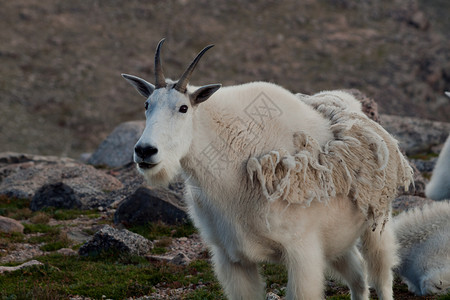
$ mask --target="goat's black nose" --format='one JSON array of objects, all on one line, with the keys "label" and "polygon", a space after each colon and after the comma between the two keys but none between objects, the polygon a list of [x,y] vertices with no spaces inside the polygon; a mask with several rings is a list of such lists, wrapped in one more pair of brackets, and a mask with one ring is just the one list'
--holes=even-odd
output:
[{"label": "goat's black nose", "polygon": [[135,148],[135,152],[140,158],[145,159],[149,158],[154,155],[158,152],[158,149],[150,145],[136,145]]}]

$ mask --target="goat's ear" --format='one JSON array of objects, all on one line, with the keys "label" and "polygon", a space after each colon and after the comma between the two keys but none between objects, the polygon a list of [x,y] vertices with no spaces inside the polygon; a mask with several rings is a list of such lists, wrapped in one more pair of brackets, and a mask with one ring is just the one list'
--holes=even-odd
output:
[{"label": "goat's ear", "polygon": [[212,84],[204,86],[203,86],[199,88],[191,94],[189,95],[192,105],[196,105],[201,103],[205,101],[217,91],[222,85],[220,84]]},{"label": "goat's ear", "polygon": [[147,98],[152,94],[155,89],[155,86],[141,78],[131,75],[126,74],[122,74],[122,77],[127,80],[130,84],[134,86],[139,93],[146,98]]}]

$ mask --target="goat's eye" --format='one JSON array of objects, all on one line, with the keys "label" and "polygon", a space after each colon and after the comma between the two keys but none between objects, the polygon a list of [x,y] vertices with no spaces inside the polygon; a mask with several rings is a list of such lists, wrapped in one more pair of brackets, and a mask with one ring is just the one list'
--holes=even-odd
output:
[{"label": "goat's eye", "polygon": [[187,105],[183,105],[179,108],[179,112],[184,113],[186,113],[188,110],[188,106]]},{"label": "goat's eye", "polygon": [[146,102],[145,105],[145,110],[148,110],[148,102]]}]

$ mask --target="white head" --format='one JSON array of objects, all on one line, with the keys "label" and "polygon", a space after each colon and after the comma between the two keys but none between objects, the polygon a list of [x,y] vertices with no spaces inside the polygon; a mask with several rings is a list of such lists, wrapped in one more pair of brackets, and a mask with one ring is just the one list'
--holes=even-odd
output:
[{"label": "white head", "polygon": [[122,74],[123,77],[137,89],[139,93],[147,99],[145,103],[146,113],[146,126],[142,135],[135,146],[134,159],[139,171],[144,175],[149,183],[153,185],[167,185],[180,171],[181,167],[180,160],[188,154],[192,142],[193,130],[193,120],[197,106],[206,100],[221,87],[220,83],[199,87],[194,91],[188,92],[188,85],[190,77],[198,62],[205,52],[213,46],[211,45],[203,49],[197,56],[186,70],[178,81],[166,80],[163,74],[160,57],[160,49],[165,39],[158,43],[155,56],[155,75],[156,81],[154,85],[136,76]]}]

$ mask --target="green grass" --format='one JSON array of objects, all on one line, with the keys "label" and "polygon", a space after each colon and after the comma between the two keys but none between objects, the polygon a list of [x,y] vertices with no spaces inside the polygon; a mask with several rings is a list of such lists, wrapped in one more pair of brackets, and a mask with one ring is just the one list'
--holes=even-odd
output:
[{"label": "green grass", "polygon": [[[221,294],[220,287],[216,280],[209,264],[205,261],[195,261],[185,268],[169,264],[159,263],[150,263],[141,257],[121,256],[111,253],[105,253],[95,258],[85,257],[66,257],[59,255],[40,256],[39,261],[43,262],[44,266],[35,266],[10,273],[6,276],[0,276],[0,299],[45,299],[44,295],[51,295],[51,299],[67,298],[68,295],[79,295],[99,299],[104,295],[108,298],[123,299],[127,297],[147,295],[151,293],[154,285],[159,284],[167,288],[173,288],[202,283],[208,286],[208,290],[194,292],[186,299],[214,299]],[[209,293],[210,297],[203,298]]]},{"label": "green grass", "polygon": [[178,225],[167,225],[163,223],[149,223],[146,225],[133,226],[127,229],[133,232],[141,235],[150,240],[160,239],[163,237],[169,237],[173,238],[184,237],[191,235],[197,232],[193,224],[189,222],[190,223]]},{"label": "green grass", "polygon": [[[42,220],[46,219],[44,216],[58,220],[70,220],[75,219],[81,216],[85,216],[89,218],[98,218],[100,215],[98,211],[94,210],[65,209],[49,207],[45,208],[37,212],[33,212],[29,209],[30,205],[30,199],[18,199],[13,197],[9,197],[4,195],[0,195],[0,215],[18,220],[28,219],[32,219],[38,217]],[[36,223],[42,223],[41,221]]]},{"label": "green grass", "polygon": [[54,219],[59,220],[70,220],[75,219],[79,217],[84,216],[92,219],[100,217],[100,215],[98,211],[94,210],[90,210],[68,209],[64,209],[46,208],[44,211],[51,215]]},{"label": "green grass", "polygon": [[0,195],[0,215],[6,217],[12,218],[18,220],[26,219],[32,216],[32,211],[29,209],[30,201],[29,199],[19,199],[11,197],[8,197],[4,195]]}]

